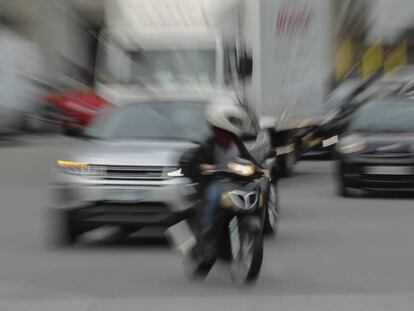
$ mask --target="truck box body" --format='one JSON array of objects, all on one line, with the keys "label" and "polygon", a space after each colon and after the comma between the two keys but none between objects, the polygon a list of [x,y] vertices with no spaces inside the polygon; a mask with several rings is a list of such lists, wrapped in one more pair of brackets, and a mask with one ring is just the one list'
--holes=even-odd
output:
[{"label": "truck box body", "polygon": [[[325,0],[205,0],[107,0],[106,21],[109,33],[124,45],[139,47],[143,49],[176,49],[185,47],[190,48],[196,46],[212,46],[212,42],[216,42],[218,79],[219,88],[238,87],[242,84],[242,90],[237,90],[263,119],[273,120],[279,130],[290,130],[313,124],[320,115],[331,69],[329,65],[331,58],[330,25],[331,1]],[[238,50],[242,47],[253,57],[253,72],[251,78],[233,85],[223,85],[222,68],[223,46],[230,41]],[[244,52],[238,51],[238,56]]]},{"label": "truck box body", "polygon": [[292,129],[313,124],[320,115],[331,71],[330,64],[331,55],[330,28],[330,0],[268,0],[254,1],[244,0],[244,11],[241,20],[245,41],[252,44],[254,69],[252,84],[253,88],[253,95],[249,96],[256,104],[258,113],[263,117],[271,117],[276,119],[279,130]]}]

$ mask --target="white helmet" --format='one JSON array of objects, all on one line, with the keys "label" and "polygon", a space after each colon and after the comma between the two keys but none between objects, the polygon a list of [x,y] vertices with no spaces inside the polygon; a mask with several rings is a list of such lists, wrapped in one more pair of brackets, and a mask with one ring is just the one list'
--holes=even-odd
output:
[{"label": "white helmet", "polygon": [[207,111],[207,119],[211,126],[230,132],[238,136],[241,134],[242,130],[243,124],[246,118],[246,115],[242,109],[233,102],[231,102],[228,100],[223,100],[219,102],[216,101],[208,106]]}]

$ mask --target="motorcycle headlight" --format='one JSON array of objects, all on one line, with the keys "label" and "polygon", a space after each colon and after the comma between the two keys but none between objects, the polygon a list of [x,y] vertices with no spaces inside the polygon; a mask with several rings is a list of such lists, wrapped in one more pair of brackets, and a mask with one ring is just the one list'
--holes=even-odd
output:
[{"label": "motorcycle headlight", "polygon": [[57,163],[58,167],[64,171],[65,173],[77,175],[96,176],[101,176],[104,174],[104,170],[103,166],[95,165],[89,165],[88,163],[84,162],[58,160]]},{"label": "motorcycle headlight", "polygon": [[229,192],[229,195],[234,205],[240,209],[245,210],[249,210],[255,207],[258,201],[259,197],[258,191],[247,192],[236,190]]},{"label": "motorcycle headlight", "polygon": [[344,154],[350,154],[359,152],[364,150],[366,146],[366,144],[363,138],[359,135],[354,134],[352,135],[347,136],[340,140],[339,145],[338,147],[340,152]]},{"label": "motorcycle headlight", "polygon": [[254,165],[252,164],[240,164],[232,162],[231,161],[228,165],[229,170],[238,175],[243,176],[249,176],[253,175],[256,171],[256,169]]}]

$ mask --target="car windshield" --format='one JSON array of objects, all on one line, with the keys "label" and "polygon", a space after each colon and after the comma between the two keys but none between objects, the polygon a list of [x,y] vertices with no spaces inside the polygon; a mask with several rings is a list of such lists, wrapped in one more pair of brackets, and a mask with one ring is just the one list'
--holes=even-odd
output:
[{"label": "car windshield", "polygon": [[359,84],[359,82],[355,81],[351,81],[339,86],[329,95],[326,101],[326,105],[329,107],[335,107],[341,104],[350,97],[351,97],[353,93],[357,88]]},{"label": "car windshield", "polygon": [[177,49],[125,51],[113,45],[108,44],[103,50],[99,57],[97,73],[97,81],[104,84],[112,83],[133,84],[138,84],[146,86],[167,87],[186,86],[201,87],[210,86],[216,84],[216,54],[214,49]]},{"label": "car windshield", "polygon": [[398,99],[392,97],[384,99],[380,102],[373,102],[366,105],[357,112],[350,126],[350,130],[356,132],[414,132],[414,101],[398,101]]},{"label": "car windshield", "polygon": [[109,140],[169,140],[202,141],[209,135],[209,128],[206,120],[204,103],[200,102],[153,102],[151,103],[142,103],[130,104],[121,107],[107,109],[86,131],[86,135],[90,137]]}]

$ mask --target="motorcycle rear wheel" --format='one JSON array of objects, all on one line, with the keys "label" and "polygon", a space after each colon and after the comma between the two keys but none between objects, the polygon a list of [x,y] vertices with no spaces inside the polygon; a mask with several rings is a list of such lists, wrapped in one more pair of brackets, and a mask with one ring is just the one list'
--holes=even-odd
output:
[{"label": "motorcycle rear wheel", "polygon": [[278,193],[277,184],[272,184],[270,190],[268,201],[266,208],[264,224],[264,233],[269,235],[272,234],[276,236],[278,232],[279,228],[279,218],[280,214],[279,205],[279,197]]},{"label": "motorcycle rear wheel", "polygon": [[205,254],[199,252],[198,247],[195,247],[190,253],[186,255],[184,262],[184,268],[185,272],[191,279],[198,280],[204,280],[207,276],[215,263],[216,259],[212,257],[208,258],[205,257]]}]

